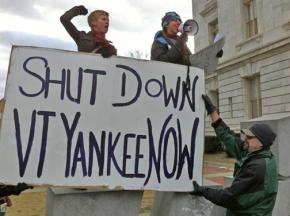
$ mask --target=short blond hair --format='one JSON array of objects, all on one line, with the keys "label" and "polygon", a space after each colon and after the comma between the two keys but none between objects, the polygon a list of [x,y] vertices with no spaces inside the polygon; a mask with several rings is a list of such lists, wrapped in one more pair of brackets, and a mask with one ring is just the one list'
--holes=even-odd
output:
[{"label": "short blond hair", "polygon": [[96,10],[92,12],[91,12],[88,17],[88,23],[91,28],[91,23],[93,20],[97,20],[101,15],[109,16],[109,13],[103,10]]}]

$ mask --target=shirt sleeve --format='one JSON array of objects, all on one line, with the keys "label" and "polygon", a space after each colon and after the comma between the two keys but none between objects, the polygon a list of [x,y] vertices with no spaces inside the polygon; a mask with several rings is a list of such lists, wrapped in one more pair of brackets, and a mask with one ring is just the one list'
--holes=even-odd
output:
[{"label": "shirt sleeve", "polygon": [[76,43],[79,40],[81,33],[74,25],[71,21],[75,16],[79,15],[78,12],[77,7],[74,7],[64,13],[60,18],[60,20],[66,30]]},{"label": "shirt sleeve", "polygon": [[239,138],[237,137],[233,131],[231,131],[227,124],[220,118],[215,122],[212,125],[214,128],[217,136],[225,145],[228,152],[237,159],[240,160],[244,155],[245,157],[245,151],[242,150],[241,146],[243,143],[243,141]]}]

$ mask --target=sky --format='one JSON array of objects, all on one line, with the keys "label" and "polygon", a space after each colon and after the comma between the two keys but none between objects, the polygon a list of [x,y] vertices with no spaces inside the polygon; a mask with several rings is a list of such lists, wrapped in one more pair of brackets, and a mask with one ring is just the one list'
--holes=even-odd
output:
[{"label": "sky", "polygon": [[[3,98],[4,94],[10,54],[12,45],[19,45],[43,47],[77,51],[77,47],[60,22],[59,18],[64,12],[77,5],[83,5],[88,9],[89,13],[97,9],[101,9],[110,13],[110,24],[109,31],[106,36],[107,39],[112,41],[120,56],[128,56],[130,51],[134,53],[137,50],[142,52],[142,58],[150,58],[150,50],[154,35],[159,30],[161,30],[161,19],[167,11],[176,11],[181,17],[185,21],[192,18],[192,0],[107,0],[99,1],[83,0],[83,1],[69,0],[0,0],[0,98]],[[87,16],[77,16],[72,21],[79,30],[88,31],[90,30],[87,23]],[[189,37],[188,47],[193,51],[193,37]]]}]

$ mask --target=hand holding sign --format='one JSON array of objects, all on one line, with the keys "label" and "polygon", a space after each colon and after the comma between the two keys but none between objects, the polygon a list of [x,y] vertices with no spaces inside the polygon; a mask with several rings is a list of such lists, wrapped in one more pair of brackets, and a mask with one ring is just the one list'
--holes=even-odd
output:
[{"label": "hand holding sign", "polygon": [[28,185],[25,183],[18,183],[16,186],[12,185],[4,185],[0,187],[0,197],[14,195],[18,195],[25,190],[29,189],[33,189],[33,186]]}]

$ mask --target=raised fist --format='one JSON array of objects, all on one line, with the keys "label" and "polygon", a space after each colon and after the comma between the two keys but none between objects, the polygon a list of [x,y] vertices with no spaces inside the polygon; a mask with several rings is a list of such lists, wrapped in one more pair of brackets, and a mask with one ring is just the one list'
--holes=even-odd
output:
[{"label": "raised fist", "polygon": [[88,10],[82,5],[78,6],[76,6],[76,8],[78,12],[79,15],[84,15],[88,14]]}]

